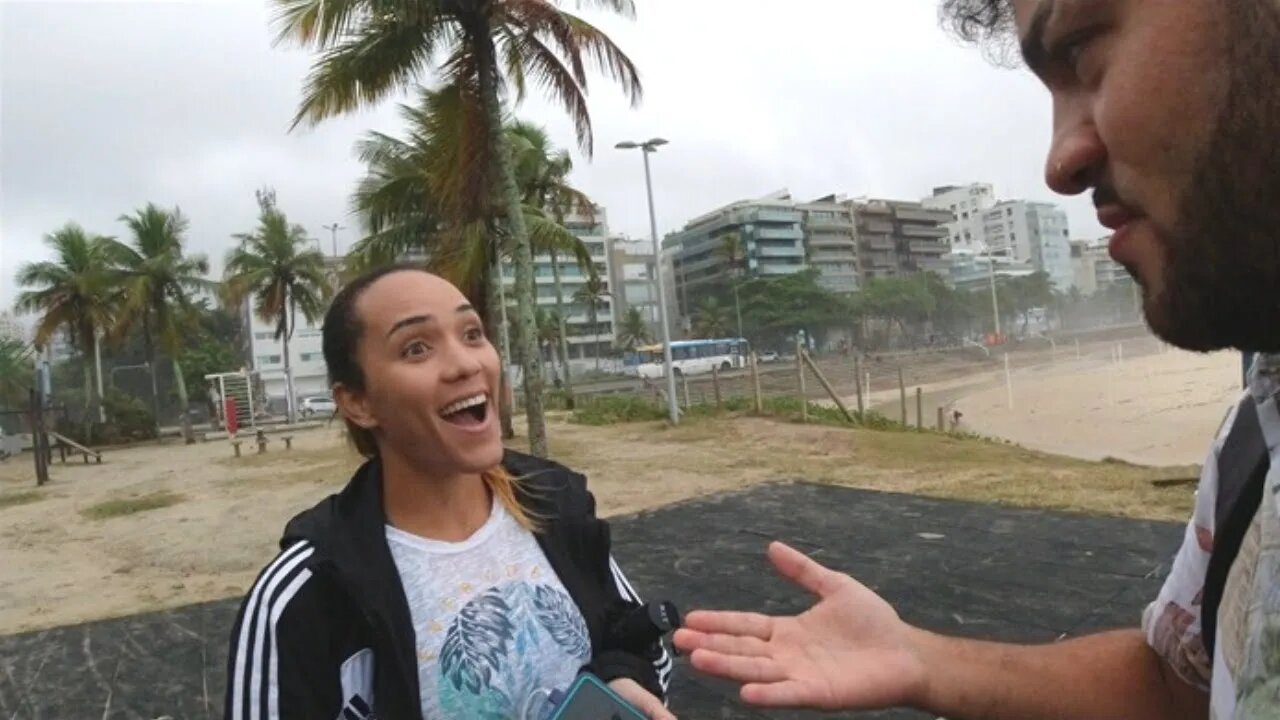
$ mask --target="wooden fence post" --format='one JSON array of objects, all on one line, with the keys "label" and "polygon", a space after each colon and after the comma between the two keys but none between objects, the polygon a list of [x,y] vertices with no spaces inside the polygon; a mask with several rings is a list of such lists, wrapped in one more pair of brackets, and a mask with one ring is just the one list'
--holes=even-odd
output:
[{"label": "wooden fence post", "polygon": [[820,383],[847,420],[851,423],[856,422],[844,403],[830,383],[808,354],[804,353],[802,357]]},{"label": "wooden fence post", "polygon": [[916,390],[917,429],[923,430],[923,393],[921,387],[917,387]]},{"label": "wooden fence post", "polygon": [[856,389],[857,409],[859,417],[865,419],[865,412],[863,388],[863,375],[861,367],[861,354],[855,356],[854,377]]},{"label": "wooden fence post", "polygon": [[945,425],[945,409],[942,405],[937,408],[937,428],[939,432],[944,432],[946,428]]},{"label": "wooden fence post", "polygon": [[898,368],[898,375],[900,394],[900,405],[901,423],[904,427],[908,425],[908,420],[907,399],[903,372],[900,365]]},{"label": "wooden fence post", "polygon": [[796,350],[796,367],[798,378],[799,392],[801,404],[801,421],[807,423],[808,419],[807,398],[805,376],[805,362],[806,352],[798,336],[795,343]]},{"label": "wooden fence post", "polygon": [[720,383],[719,366],[713,366],[712,371],[712,375],[715,403],[717,410],[722,409],[722,395]]},{"label": "wooden fence post", "polygon": [[684,399],[684,409],[688,410],[690,406],[690,394],[688,376],[682,374],[682,383]]},{"label": "wooden fence post", "polygon": [[754,399],[755,414],[759,415],[763,414],[763,400],[762,396],[758,363],[758,355],[752,350],[751,357],[751,371]]}]

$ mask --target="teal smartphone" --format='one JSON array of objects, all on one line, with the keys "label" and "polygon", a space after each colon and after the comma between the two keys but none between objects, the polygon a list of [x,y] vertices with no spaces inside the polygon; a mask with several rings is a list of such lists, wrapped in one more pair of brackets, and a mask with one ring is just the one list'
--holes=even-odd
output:
[{"label": "teal smartphone", "polygon": [[565,698],[557,708],[549,720],[648,720],[645,716],[627,703],[594,675],[584,674],[579,677],[566,693]]}]

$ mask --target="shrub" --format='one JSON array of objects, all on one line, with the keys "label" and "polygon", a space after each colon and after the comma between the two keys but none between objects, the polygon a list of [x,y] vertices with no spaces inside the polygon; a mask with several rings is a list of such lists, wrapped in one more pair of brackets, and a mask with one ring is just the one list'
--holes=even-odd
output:
[{"label": "shrub", "polygon": [[609,395],[589,399],[579,398],[576,409],[572,417],[572,422],[585,425],[603,426],[629,422],[657,421],[667,417],[664,409],[656,405],[652,398],[633,395]]}]

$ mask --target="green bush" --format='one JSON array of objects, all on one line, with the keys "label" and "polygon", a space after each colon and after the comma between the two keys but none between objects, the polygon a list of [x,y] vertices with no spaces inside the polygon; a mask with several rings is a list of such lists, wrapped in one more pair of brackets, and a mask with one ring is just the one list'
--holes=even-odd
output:
[{"label": "green bush", "polygon": [[104,406],[107,418],[107,424],[113,428],[116,435],[121,441],[132,441],[156,438],[156,421],[151,408],[141,399],[113,389],[105,393]]},{"label": "green bush", "polygon": [[588,399],[579,398],[571,422],[585,425],[602,426],[631,422],[657,421],[666,418],[665,410],[659,407],[652,398],[633,395],[608,395]]}]

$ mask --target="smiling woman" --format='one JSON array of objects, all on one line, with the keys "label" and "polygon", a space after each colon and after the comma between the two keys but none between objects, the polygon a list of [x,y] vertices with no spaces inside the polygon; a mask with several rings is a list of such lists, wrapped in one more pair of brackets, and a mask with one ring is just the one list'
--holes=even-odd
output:
[{"label": "smiling woman", "polygon": [[324,322],[323,345],[335,401],[354,445],[367,460],[343,491],[293,519],[285,529],[281,554],[263,571],[243,602],[233,633],[226,707],[228,718],[545,718],[553,691],[567,689],[583,671],[597,676],[649,718],[671,718],[663,703],[672,665],[658,633],[620,637],[614,630],[646,608],[611,556],[608,525],[595,516],[595,502],[582,476],[552,462],[503,450],[494,409],[500,364],[476,311],[454,285],[415,266],[381,268],[355,279],[337,294]]}]

